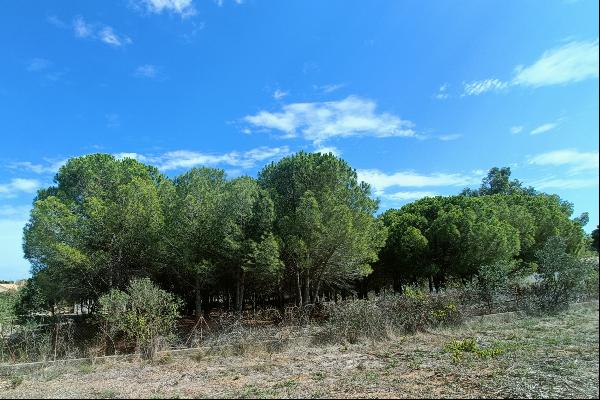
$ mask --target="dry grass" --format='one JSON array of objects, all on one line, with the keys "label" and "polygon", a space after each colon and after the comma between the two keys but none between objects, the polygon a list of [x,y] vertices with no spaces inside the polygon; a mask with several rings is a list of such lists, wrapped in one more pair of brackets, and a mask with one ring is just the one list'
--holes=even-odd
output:
[{"label": "dry grass", "polygon": [[[204,397],[251,398],[280,398],[315,397],[342,398],[452,397],[475,398],[505,397],[526,398],[561,397],[598,398],[598,305],[590,306],[543,318],[516,318],[506,321],[491,318],[468,323],[461,327],[393,338],[377,343],[363,343],[322,347],[311,344],[310,340],[292,341],[274,351],[263,346],[247,347],[253,351],[214,351],[176,356],[160,362],[118,361],[93,365],[55,366],[25,373],[11,372],[0,378],[0,397],[41,398],[114,398],[127,397],[150,398],[200,398]],[[452,342],[472,343],[473,338],[477,345],[458,347],[467,349],[458,358],[449,349]]]}]

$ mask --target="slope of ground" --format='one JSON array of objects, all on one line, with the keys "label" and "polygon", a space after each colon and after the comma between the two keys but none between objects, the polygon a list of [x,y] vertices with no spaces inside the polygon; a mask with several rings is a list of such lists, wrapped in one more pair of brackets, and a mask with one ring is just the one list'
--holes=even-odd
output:
[{"label": "slope of ground", "polygon": [[461,397],[471,398],[500,397],[529,398],[556,397],[598,398],[598,367],[599,361],[598,302],[556,315],[537,318],[513,318],[507,321],[491,318],[470,322],[457,328],[392,338],[384,342],[322,347],[305,342],[292,344],[277,352],[258,350],[235,356],[229,352],[202,352],[164,357],[157,362],[127,361],[113,361],[94,364],[56,365],[27,372],[14,369],[0,377],[0,397],[39,398],[65,397],[76,398],[116,398],[120,397],[165,398],[173,397],[190,398],[222,397],[267,398],[326,397],[332,398]]}]

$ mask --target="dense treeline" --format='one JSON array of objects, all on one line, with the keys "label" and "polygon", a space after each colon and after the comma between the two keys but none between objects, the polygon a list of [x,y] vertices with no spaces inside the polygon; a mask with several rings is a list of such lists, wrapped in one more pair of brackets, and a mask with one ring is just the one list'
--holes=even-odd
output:
[{"label": "dense treeline", "polygon": [[132,159],[118,159],[102,153],[71,159],[55,176],[55,185],[38,192],[24,235],[24,254],[32,265],[32,277],[21,297],[22,310],[50,309],[59,304],[88,303],[94,308],[99,297],[115,288],[124,289],[133,278],[147,277],[184,300],[187,313],[207,313],[213,305],[239,311],[247,304],[283,306],[287,302],[306,304],[343,294],[393,287],[400,292],[406,284],[429,283],[430,290],[442,290],[450,280],[468,281],[478,274],[480,267],[501,261],[511,264],[511,273],[536,270],[536,252],[552,237],[562,237],[570,254],[578,254],[586,239],[582,229],[586,216],[571,220],[572,206],[557,196],[544,194],[510,180],[510,169],[492,169],[478,190],[466,190],[458,196],[426,198],[377,216],[378,201],[372,198],[369,185],[358,181],[356,172],[344,161],[330,154],[300,152],[264,167],[256,179],[245,176],[229,180],[221,169],[195,168],[171,180],[156,169]]}]

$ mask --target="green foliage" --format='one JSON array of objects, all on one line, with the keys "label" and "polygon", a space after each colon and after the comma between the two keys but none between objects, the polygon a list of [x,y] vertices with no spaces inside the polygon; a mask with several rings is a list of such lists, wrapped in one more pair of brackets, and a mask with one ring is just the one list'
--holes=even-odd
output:
[{"label": "green foliage", "polygon": [[404,291],[404,295],[393,295],[379,296],[378,303],[381,308],[386,311],[390,326],[401,333],[413,333],[435,327],[456,325],[463,319],[459,309],[459,303],[458,298],[454,295],[447,294],[441,295],[433,295],[425,293],[424,291],[407,287]]},{"label": "green foliage", "polygon": [[350,300],[327,304],[325,310],[326,322],[317,339],[321,341],[336,343],[344,342],[355,343],[362,340],[380,340],[387,337],[389,333],[396,332],[401,334],[412,333],[442,326],[450,326],[458,324],[462,320],[457,297],[449,295],[432,295],[420,290],[407,287],[403,295],[393,294],[386,294],[378,296],[372,296],[368,299]]},{"label": "green foliage", "polygon": [[171,182],[155,169],[131,159],[118,160],[107,154],[95,154],[71,159],[61,168],[55,178],[55,185],[38,192],[29,221],[24,230],[24,255],[32,264],[32,272],[35,278],[44,275],[36,283],[44,298],[51,304],[64,300],[71,302],[96,299],[102,294],[115,287],[124,287],[131,277],[153,273],[160,268],[161,253],[164,224],[164,212],[161,194]]},{"label": "green foliage", "polygon": [[106,326],[105,333],[112,336],[122,332],[129,339],[135,342],[137,348],[145,358],[153,358],[163,341],[168,339],[169,335],[173,333],[176,321],[179,316],[179,310],[181,306],[181,302],[171,294],[157,287],[149,279],[145,278],[131,281],[125,292],[115,288],[99,299],[101,319]]},{"label": "green foliage", "polygon": [[597,279],[597,269],[578,257],[568,253],[566,241],[560,237],[551,237],[542,248],[536,254],[538,258],[538,271],[539,279],[527,289],[530,295],[529,312],[554,312],[566,308],[570,302],[576,299],[584,293],[590,283]]},{"label": "green foliage", "polygon": [[[566,252],[577,256],[585,245],[585,236],[581,227],[587,215],[571,220],[572,205],[563,201],[557,195],[550,195],[523,188],[519,181],[509,181],[510,169],[493,168],[478,191],[465,191],[462,196],[436,197],[425,198],[404,206],[398,210],[388,210],[380,218],[389,231],[388,241],[381,252],[380,260],[375,266],[376,272],[375,276],[387,283],[392,282],[395,289],[399,290],[402,285],[428,279],[437,290],[443,287],[449,278],[469,280],[475,277],[483,278],[492,266],[512,265],[510,273],[530,270],[536,261],[536,253],[550,237],[559,236],[565,241]],[[485,265],[488,269],[480,272]]]},{"label": "green foliage", "polygon": [[596,252],[600,254],[600,235],[599,230],[600,226],[598,226],[592,231],[591,235],[592,241],[591,246]]},{"label": "green foliage", "polygon": [[300,152],[267,166],[259,174],[258,183],[269,193],[274,205],[276,219],[275,234],[281,239],[281,257],[289,276],[297,287],[296,298],[299,303],[309,303],[325,287],[346,288],[354,280],[363,278],[371,272],[370,264],[377,259],[379,250],[384,244],[386,232],[381,223],[372,217],[378,206],[377,201],[370,198],[370,187],[365,183],[359,183],[355,172],[347,163],[331,154],[308,153]]},{"label": "green foliage", "polygon": [[499,347],[483,348],[479,347],[477,341],[473,338],[467,338],[463,340],[453,340],[445,345],[445,351],[451,353],[454,362],[460,362],[464,357],[464,353],[471,353],[480,358],[492,358],[497,356],[503,354],[505,350]]},{"label": "green foliage", "polygon": [[514,194],[524,194],[531,195],[537,193],[533,187],[523,187],[523,184],[518,180],[510,180],[511,171],[509,167],[497,168],[499,167],[492,167],[489,171],[486,177],[483,178],[480,188],[476,190],[467,189],[463,190],[462,195],[467,196],[482,196],[498,194],[505,194],[509,195]]},{"label": "green foliage", "polygon": [[5,332],[14,324],[17,318],[16,312],[16,308],[19,300],[19,294],[15,291],[0,292],[0,336],[3,336]]},{"label": "green foliage", "polygon": [[375,301],[364,299],[366,300],[356,300],[346,301],[336,304],[328,305],[326,311],[328,318],[322,332],[319,334],[319,340],[326,342],[341,342],[356,343],[362,339],[377,340],[383,339],[388,336],[389,322],[384,311]]}]

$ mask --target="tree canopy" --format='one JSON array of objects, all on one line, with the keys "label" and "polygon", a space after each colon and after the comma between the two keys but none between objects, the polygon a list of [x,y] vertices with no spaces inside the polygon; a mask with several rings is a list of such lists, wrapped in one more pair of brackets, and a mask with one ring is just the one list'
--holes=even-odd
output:
[{"label": "tree canopy", "polygon": [[[428,281],[431,289],[443,289],[449,279],[468,280],[479,274],[483,265],[510,265],[513,272],[536,269],[536,254],[550,239],[558,236],[567,253],[577,255],[585,246],[582,227],[589,220],[586,213],[571,220],[573,206],[558,197],[533,190],[510,178],[510,168],[492,168],[478,190],[465,190],[461,195],[428,197],[376,216],[378,202],[372,195],[368,184],[358,181],[356,172],[345,161],[331,154],[300,152],[265,166],[255,179],[246,175],[229,180],[223,170],[211,168],[193,168],[171,179],[152,167],[131,159],[118,159],[103,153],[70,159],[56,174],[53,185],[38,192],[24,234],[24,253],[32,265],[32,277],[21,297],[21,306],[27,309],[51,308],[60,303],[88,302],[94,307],[100,297],[114,289],[124,290],[132,279],[148,278],[184,300],[184,311],[200,316],[216,304],[240,312],[249,301],[258,302],[309,304],[338,291],[365,294],[364,288],[378,289],[389,286],[401,292],[404,285]],[[597,228],[594,238],[597,250]]]}]

